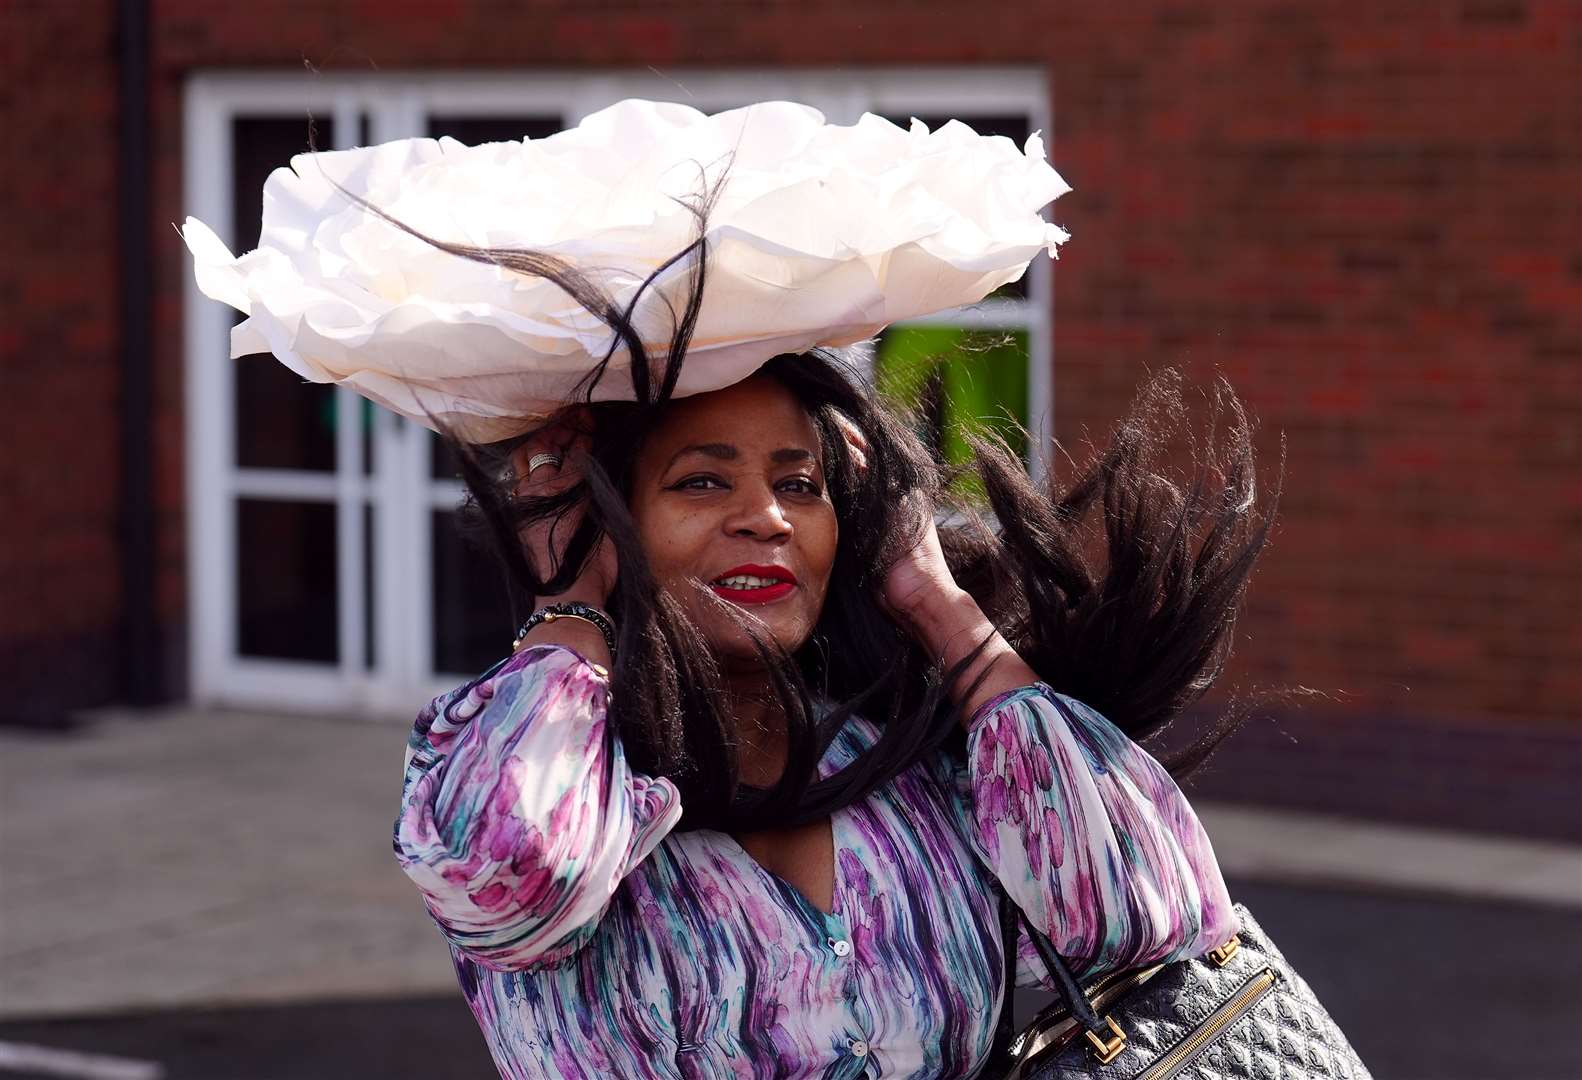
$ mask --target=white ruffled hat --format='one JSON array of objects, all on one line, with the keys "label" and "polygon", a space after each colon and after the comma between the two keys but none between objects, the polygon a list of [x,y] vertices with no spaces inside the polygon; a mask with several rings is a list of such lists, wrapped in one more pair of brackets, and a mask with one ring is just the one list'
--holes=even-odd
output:
[{"label": "white ruffled hat", "polygon": [[[468,147],[451,139],[412,138],[360,149],[299,155],[266,182],[259,247],[238,259],[204,223],[190,217],[182,230],[202,292],[247,314],[232,334],[232,357],[268,351],[308,381],[340,383],[424,425],[436,419],[464,438],[480,442],[509,437],[566,402],[601,358],[612,357],[596,399],[632,399],[629,356],[606,326],[551,282],[442,252],[348,198],[337,185],[429,238],[480,247],[531,249],[559,256],[595,281],[623,308],[653,271],[696,239],[696,219],[685,203],[727,176],[707,221],[707,287],[676,393],[700,393],[738,382],[775,355],[861,341],[893,322],[975,302],[1021,275],[1041,251],[1053,256],[1068,234],[1039,213],[1069,188],[1049,164],[1037,133],[1019,150],[1008,138],[980,136],[954,120],[931,133],[915,119],[909,131],[870,113],[851,126],[827,124],[817,109],[774,101],[709,116],[683,105],[627,99],[550,138]],[[651,354],[663,355],[691,280],[684,260],[657,277],[632,316]]]}]

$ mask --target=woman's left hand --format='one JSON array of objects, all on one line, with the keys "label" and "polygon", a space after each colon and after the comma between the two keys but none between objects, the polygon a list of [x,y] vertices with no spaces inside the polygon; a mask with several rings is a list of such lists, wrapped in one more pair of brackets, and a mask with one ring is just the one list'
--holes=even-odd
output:
[{"label": "woman's left hand", "polygon": [[[945,558],[934,517],[934,506],[921,492],[908,501],[916,523],[916,542],[890,565],[879,588],[879,605],[946,671],[959,669],[948,690],[961,709],[963,722],[968,724],[979,708],[998,694],[1035,682],[1038,678],[1013,650],[982,611],[975,599],[957,584]],[[855,427],[843,421],[842,428],[858,470],[866,469],[867,442]]]},{"label": "woman's left hand", "polygon": [[[934,519],[933,505],[922,493],[915,493],[909,507],[916,516],[917,542],[888,568],[878,594],[881,606],[890,616],[927,646],[933,644],[922,637],[925,622],[938,625],[943,612],[959,605],[965,594],[957,585],[945,560]],[[843,418],[838,419],[853,462],[860,473],[867,468],[868,441],[856,426]]]},{"label": "woman's left hand", "polygon": [[965,595],[956,582],[945,559],[934,518],[933,505],[920,492],[909,499],[909,508],[917,518],[918,539],[914,545],[895,560],[887,570],[880,589],[881,606],[904,627],[916,635],[923,629],[921,623],[929,621],[936,623],[943,612],[957,606]]}]

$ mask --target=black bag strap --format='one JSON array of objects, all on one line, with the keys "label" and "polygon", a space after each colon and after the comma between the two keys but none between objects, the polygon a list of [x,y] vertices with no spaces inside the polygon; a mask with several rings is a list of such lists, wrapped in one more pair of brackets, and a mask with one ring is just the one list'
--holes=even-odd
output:
[{"label": "black bag strap", "polygon": [[1070,1013],[1086,1031],[1102,1037],[1109,1026],[1099,1018],[1066,961],[1055,948],[1049,938],[1028,922],[1018,907],[1017,912],[1050,976]]},{"label": "black bag strap", "polygon": [[1013,1013],[1013,999],[1016,989],[1017,953],[1020,922],[1019,909],[1002,888],[1000,892],[999,916],[1004,953],[1003,998],[988,1064],[983,1076],[1002,1076],[1009,1072],[1012,1063],[1010,1049],[1016,1034]]},{"label": "black bag strap", "polygon": [[1030,923],[1019,907],[1002,888],[1000,892],[1000,919],[1006,959],[1005,993],[991,1059],[1003,1072],[1008,1067],[1009,1050],[1014,1034],[1011,1002],[1015,987],[1019,934],[1024,928],[1048,972],[1049,978],[1070,1014],[1098,1046],[1110,1045],[1113,1034],[1110,1023],[1097,1015],[1069,965],[1047,936]]},{"label": "black bag strap", "polygon": [[[1125,1040],[1112,1021],[1099,1017],[1081,988],[1070,966],[1046,935],[1031,923],[1001,886],[1001,922],[1007,960],[1006,997],[996,1035],[996,1061],[1001,1045],[1000,1038],[1010,1022],[1011,996],[1014,990],[1019,927],[1025,929],[1046,968],[1050,979],[1070,1014],[1083,1029],[1090,1043],[1100,1054],[1100,1061],[1107,1064],[1119,1051]],[[1068,725],[1071,720],[1058,696],[1052,695],[1050,699]],[[1007,1036],[1004,1046],[1008,1049],[1011,1040]]]}]

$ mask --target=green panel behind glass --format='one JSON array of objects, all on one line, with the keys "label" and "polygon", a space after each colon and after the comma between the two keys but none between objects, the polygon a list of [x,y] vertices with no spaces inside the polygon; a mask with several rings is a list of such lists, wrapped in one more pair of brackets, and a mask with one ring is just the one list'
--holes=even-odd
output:
[{"label": "green panel behind glass", "polygon": [[[966,434],[998,431],[1018,453],[1025,454],[1026,446],[1022,429],[1029,422],[1027,331],[977,331],[943,325],[889,328],[881,337],[876,357],[875,384],[881,397],[915,416],[922,436],[950,464],[961,464],[969,458]],[[957,494],[970,495],[978,489],[975,478],[964,478],[956,486]]]}]

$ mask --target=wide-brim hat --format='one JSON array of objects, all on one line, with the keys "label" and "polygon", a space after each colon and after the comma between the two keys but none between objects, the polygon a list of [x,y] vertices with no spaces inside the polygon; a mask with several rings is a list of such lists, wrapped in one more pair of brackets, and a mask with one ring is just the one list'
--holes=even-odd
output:
[{"label": "wide-brim hat", "polygon": [[475,248],[543,251],[577,270],[626,308],[650,355],[664,356],[693,280],[689,259],[653,273],[698,240],[698,201],[714,193],[701,248],[707,259],[706,288],[675,393],[685,396],[741,381],[773,356],[865,340],[890,323],[979,302],[1068,238],[1040,212],[1069,188],[1047,161],[1038,133],[1021,146],[952,121],[931,132],[916,120],[908,130],[870,113],[851,125],[829,124],[817,110],[788,102],[768,102],[709,116],[684,105],[627,99],[547,138],[469,147],[451,139],[411,138],[365,148],[298,155],[267,179],[258,247],[237,258],[205,224],[189,217],[183,229],[201,291],[247,314],[232,332],[232,356],[269,352],[308,381],[343,384],[391,410],[479,443],[516,435],[577,395],[593,367],[608,357],[608,371],[593,390],[594,400],[632,399],[631,356],[607,325],[553,282],[493,263],[460,258],[414,235]]}]

